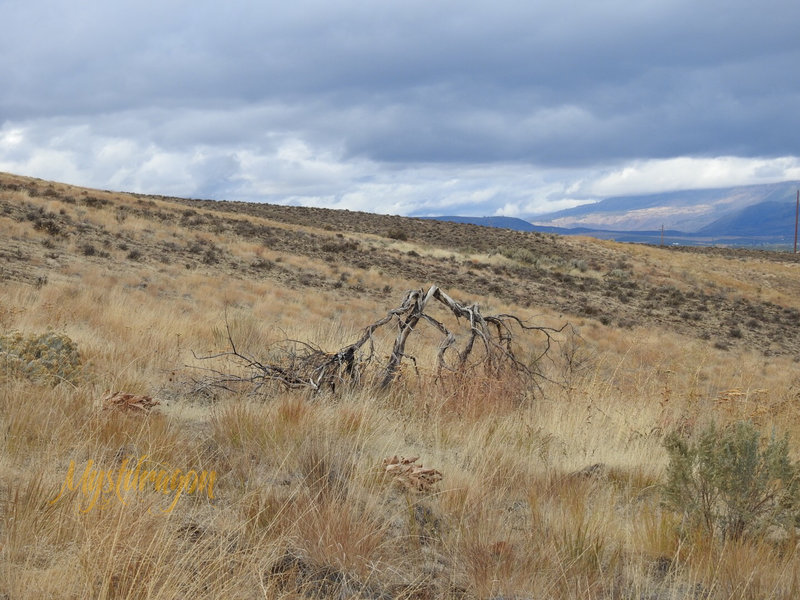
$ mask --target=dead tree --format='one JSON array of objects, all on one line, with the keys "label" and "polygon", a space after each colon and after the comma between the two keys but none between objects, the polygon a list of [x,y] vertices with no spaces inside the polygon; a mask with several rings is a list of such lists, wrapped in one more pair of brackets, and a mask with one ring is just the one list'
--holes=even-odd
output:
[{"label": "dead tree", "polygon": [[[282,359],[277,363],[264,362],[238,349],[228,326],[229,350],[212,356],[196,357],[205,360],[222,358],[233,362],[244,375],[231,374],[217,369],[202,369],[211,375],[200,381],[201,385],[231,389],[247,385],[256,393],[267,382],[277,382],[288,388],[309,388],[315,392],[325,389],[335,390],[340,385],[360,386],[374,380],[381,390],[388,387],[399,378],[401,364],[406,358],[416,365],[416,359],[405,351],[409,338],[422,323],[427,323],[440,333],[435,370],[437,380],[446,372],[464,373],[481,367],[489,377],[501,377],[513,374],[528,378],[535,384],[546,378],[540,367],[541,362],[549,353],[557,335],[566,329],[527,325],[521,318],[511,314],[483,315],[476,303],[466,305],[456,301],[435,285],[426,290],[412,290],[407,292],[400,306],[388,311],[384,317],[366,327],[356,341],[331,354],[307,342],[287,339],[277,353]],[[388,359],[383,365],[377,359],[375,334],[380,329],[393,323],[397,330]],[[514,352],[519,332],[532,332],[540,335],[542,342],[537,351],[525,361]],[[431,314],[431,305],[435,300],[455,316],[460,336]]]}]

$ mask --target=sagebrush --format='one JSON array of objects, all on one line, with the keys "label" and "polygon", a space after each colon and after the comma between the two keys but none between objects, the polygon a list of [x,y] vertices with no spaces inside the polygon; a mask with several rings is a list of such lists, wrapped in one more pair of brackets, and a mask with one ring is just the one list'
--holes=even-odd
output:
[{"label": "sagebrush", "polygon": [[778,437],[773,433],[766,441],[752,422],[740,421],[720,429],[713,423],[707,426],[694,441],[686,439],[678,432],[671,433],[664,441],[669,457],[666,483],[663,489],[666,504],[682,514],[687,526],[702,526],[709,534],[735,539],[762,534],[771,526],[793,528],[800,518],[800,466],[789,458],[789,436]]}]

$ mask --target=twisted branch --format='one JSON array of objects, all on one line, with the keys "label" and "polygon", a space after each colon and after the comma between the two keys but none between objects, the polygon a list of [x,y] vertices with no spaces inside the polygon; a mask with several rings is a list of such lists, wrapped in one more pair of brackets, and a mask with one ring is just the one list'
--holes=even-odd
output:
[{"label": "twisted branch", "polygon": [[[209,374],[201,385],[231,390],[245,385],[257,392],[268,382],[277,382],[290,389],[309,388],[315,392],[325,389],[335,390],[340,385],[360,386],[365,384],[364,375],[376,358],[374,333],[392,322],[398,329],[388,360],[378,368],[379,388],[385,389],[398,379],[403,359],[410,359],[416,367],[416,360],[406,353],[406,343],[422,321],[441,333],[436,360],[436,379],[440,378],[443,372],[464,373],[481,366],[488,376],[499,378],[513,373],[524,376],[539,386],[539,381],[547,379],[540,368],[540,362],[548,355],[556,335],[564,330],[566,324],[559,329],[528,325],[515,315],[505,314],[483,316],[477,304],[464,305],[454,300],[437,286],[432,286],[427,290],[412,290],[407,292],[400,306],[388,311],[384,317],[367,326],[357,340],[333,353],[327,352],[312,344],[295,340],[286,340],[280,354],[282,358],[279,364],[265,363],[239,350],[234,341],[226,318],[227,336],[230,350],[209,356],[195,357],[201,360],[228,359],[247,375],[235,375],[211,368],[200,368]],[[515,329],[521,332],[536,332],[544,337],[544,348],[529,363],[519,359],[514,351]],[[441,321],[430,314],[430,304],[434,300],[447,308],[459,322],[463,319],[469,322],[465,341],[460,349],[457,344],[459,337]],[[451,354],[455,355],[455,361],[447,361]]]}]

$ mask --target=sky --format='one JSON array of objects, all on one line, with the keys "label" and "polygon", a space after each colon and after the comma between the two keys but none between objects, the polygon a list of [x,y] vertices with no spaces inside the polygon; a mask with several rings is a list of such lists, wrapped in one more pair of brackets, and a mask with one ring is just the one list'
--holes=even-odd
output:
[{"label": "sky", "polygon": [[435,0],[218,1],[194,0],[0,0],[0,171],[104,189],[192,197],[315,206],[405,215],[531,216],[613,196],[800,179],[800,5],[797,0],[494,0],[490,2]]}]

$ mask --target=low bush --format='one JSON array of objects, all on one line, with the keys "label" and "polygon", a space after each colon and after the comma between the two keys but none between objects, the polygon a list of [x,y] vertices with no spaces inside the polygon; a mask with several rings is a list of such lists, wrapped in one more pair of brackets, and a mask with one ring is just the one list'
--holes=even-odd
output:
[{"label": "low bush", "polygon": [[23,377],[37,382],[54,385],[62,381],[77,383],[81,376],[83,363],[76,344],[66,335],[53,332],[24,336],[18,332],[13,332],[7,335],[0,336],[0,381],[14,377]]},{"label": "low bush", "polygon": [[388,231],[386,235],[391,239],[401,241],[408,241],[409,237],[407,232],[401,229],[393,229]]},{"label": "low bush", "polygon": [[800,517],[800,466],[789,458],[788,436],[778,438],[773,435],[767,440],[762,440],[760,433],[751,422],[738,422],[722,429],[713,424],[705,428],[695,440],[687,440],[678,432],[669,433],[664,442],[670,459],[663,494],[665,504],[684,516],[684,524],[692,528],[702,527],[710,534],[732,539],[763,534],[771,527],[779,527],[792,531]]},{"label": "low bush", "polygon": [[537,259],[536,255],[530,250],[526,248],[518,248],[512,253],[511,258],[525,264],[534,264]]}]

